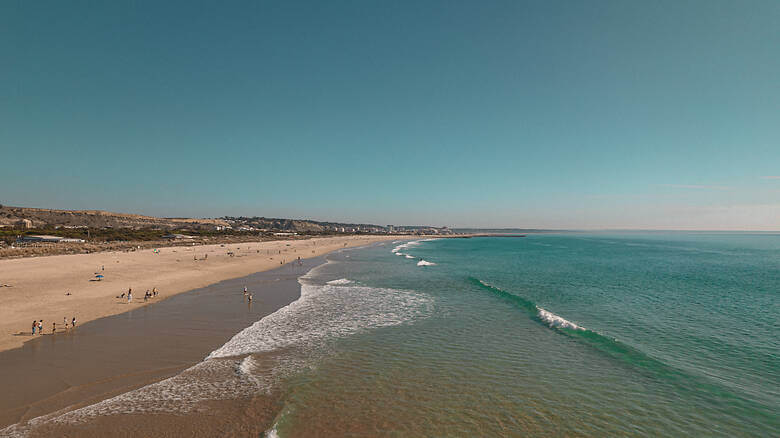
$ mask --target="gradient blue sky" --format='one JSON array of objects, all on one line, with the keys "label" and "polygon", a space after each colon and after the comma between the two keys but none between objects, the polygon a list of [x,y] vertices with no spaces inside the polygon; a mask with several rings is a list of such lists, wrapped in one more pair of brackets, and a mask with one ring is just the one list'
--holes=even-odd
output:
[{"label": "gradient blue sky", "polygon": [[0,203],[23,206],[109,210],[167,216],[259,215],[378,223],[497,227],[732,229],[780,229],[780,1],[499,1],[343,2],[98,2],[21,0],[0,2]]}]

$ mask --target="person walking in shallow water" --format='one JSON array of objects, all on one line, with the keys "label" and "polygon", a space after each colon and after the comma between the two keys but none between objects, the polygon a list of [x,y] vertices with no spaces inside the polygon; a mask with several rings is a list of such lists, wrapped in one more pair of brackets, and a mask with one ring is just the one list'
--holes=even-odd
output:
[{"label": "person walking in shallow water", "polygon": [[71,327],[74,328],[75,328],[76,324],[76,320],[75,315],[72,319],[71,323]]},{"label": "person walking in shallow water", "polygon": [[34,320],[32,323],[32,335],[35,335],[36,328],[37,326],[37,321]]}]

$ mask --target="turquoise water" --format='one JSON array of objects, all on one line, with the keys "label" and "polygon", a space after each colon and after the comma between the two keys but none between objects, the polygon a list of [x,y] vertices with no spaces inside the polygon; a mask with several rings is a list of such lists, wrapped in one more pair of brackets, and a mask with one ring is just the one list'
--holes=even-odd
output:
[{"label": "turquoise water", "polygon": [[576,234],[531,234],[524,238],[443,239],[402,246],[400,242],[330,255],[330,263],[312,271],[305,280],[303,306],[295,312],[312,340],[304,350],[311,363],[284,379],[282,403],[273,432],[281,436],[467,436],[616,435],[777,436],[780,389],[778,294],[780,290],[780,234],[696,234],[690,233]]}]

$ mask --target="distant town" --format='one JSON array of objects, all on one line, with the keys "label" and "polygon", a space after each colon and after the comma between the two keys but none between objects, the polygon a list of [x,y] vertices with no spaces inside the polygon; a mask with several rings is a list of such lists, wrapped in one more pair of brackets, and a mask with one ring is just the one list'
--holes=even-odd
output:
[{"label": "distant town", "polygon": [[233,230],[241,232],[284,233],[321,234],[409,234],[432,235],[448,235],[454,233],[449,227],[409,226],[362,224],[340,223],[305,220],[278,219],[259,217],[233,217],[228,216],[221,218],[228,224],[215,226],[215,231]]}]

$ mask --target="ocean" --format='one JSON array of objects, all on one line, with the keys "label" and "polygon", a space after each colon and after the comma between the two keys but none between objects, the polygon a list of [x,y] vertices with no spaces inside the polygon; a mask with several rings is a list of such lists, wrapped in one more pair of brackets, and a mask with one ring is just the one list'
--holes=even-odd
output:
[{"label": "ocean", "polygon": [[[530,234],[525,237],[462,238],[388,242],[329,254],[326,261],[301,277],[301,298],[247,327],[200,363],[174,377],[43,421],[76,425],[121,414],[155,424],[149,413],[187,419],[186,425],[222,422],[215,431],[237,435],[258,430],[273,437],[365,436],[778,436],[780,404],[779,322],[780,264],[780,235],[767,233],[653,233],[584,233]],[[25,429],[5,430],[24,435]]]},{"label": "ocean", "polygon": [[348,435],[365,436],[777,436],[780,407],[779,317],[780,269],[780,235],[680,233],[570,234],[531,234],[524,238],[480,238],[401,242],[331,255],[330,262],[312,271],[303,282],[326,302],[313,308],[305,324],[318,335],[306,337],[320,353],[311,367],[286,379],[284,402],[272,430],[280,436]]}]

